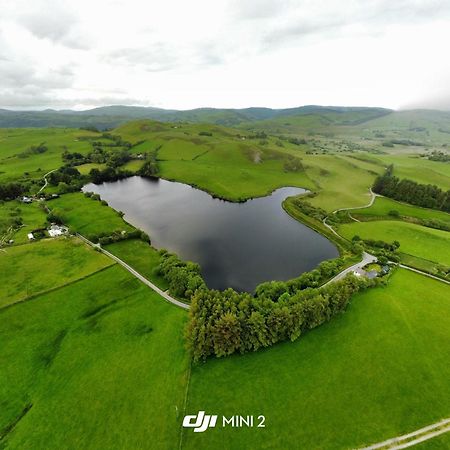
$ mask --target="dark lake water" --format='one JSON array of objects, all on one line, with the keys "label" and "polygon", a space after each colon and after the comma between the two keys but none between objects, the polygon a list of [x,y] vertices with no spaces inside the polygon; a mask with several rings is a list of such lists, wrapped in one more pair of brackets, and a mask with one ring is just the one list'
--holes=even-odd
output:
[{"label": "dark lake water", "polygon": [[205,280],[210,288],[221,289],[232,287],[237,290],[252,292],[257,285],[267,280],[287,280],[312,269],[323,260],[338,257],[338,250],[327,239],[289,216],[282,208],[281,203],[287,197],[305,192],[303,189],[290,187],[278,189],[268,196],[251,200],[244,203],[234,203],[212,198],[209,194],[185,184],[163,180],[150,180],[139,177],[133,177],[124,180],[97,185],[87,184],[82,190],[97,193],[115,209],[125,212],[124,218],[150,235],[153,247],[166,249],[177,254],[183,259],[199,263]]}]

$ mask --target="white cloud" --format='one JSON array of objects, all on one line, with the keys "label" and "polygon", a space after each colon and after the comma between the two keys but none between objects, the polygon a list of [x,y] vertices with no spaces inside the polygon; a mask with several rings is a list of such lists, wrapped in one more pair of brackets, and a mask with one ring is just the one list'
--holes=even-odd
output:
[{"label": "white cloud", "polygon": [[446,56],[450,33],[450,5],[448,1],[431,0],[367,1],[259,0],[193,0],[189,2],[178,0],[99,0],[95,1],[17,0],[0,0],[0,107],[86,107],[109,103],[128,103],[185,109],[203,106],[230,107],[260,106],[283,107],[312,104],[371,105],[394,107],[409,105],[450,107],[449,87],[450,65]]}]

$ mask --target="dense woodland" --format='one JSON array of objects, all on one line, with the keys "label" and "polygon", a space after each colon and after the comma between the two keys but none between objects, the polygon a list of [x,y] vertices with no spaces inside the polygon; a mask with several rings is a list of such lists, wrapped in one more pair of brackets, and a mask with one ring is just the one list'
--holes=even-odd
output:
[{"label": "dense woodland", "polygon": [[423,207],[435,209],[450,212],[450,190],[445,192],[435,185],[430,185],[420,184],[414,181],[406,179],[400,179],[393,175],[393,165],[388,167],[385,173],[377,178],[373,186],[373,191],[384,196],[400,201]]}]

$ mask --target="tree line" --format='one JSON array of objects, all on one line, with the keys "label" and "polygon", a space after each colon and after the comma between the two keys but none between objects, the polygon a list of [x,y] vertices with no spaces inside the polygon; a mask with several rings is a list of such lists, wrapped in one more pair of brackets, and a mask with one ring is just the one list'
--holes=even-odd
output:
[{"label": "tree line", "polygon": [[407,179],[400,179],[393,175],[393,167],[392,165],[387,168],[385,173],[377,178],[372,188],[374,192],[396,200],[423,207],[435,209],[450,212],[450,190],[444,191],[435,185],[430,185],[420,184],[414,181]]},{"label": "tree line", "polygon": [[295,341],[305,332],[320,325],[345,310],[353,294],[368,287],[381,283],[377,279],[371,280],[350,275],[344,279],[321,288],[309,288],[290,294],[285,293],[274,300],[264,295],[255,297],[247,293],[238,293],[231,289],[221,291],[202,289],[195,291],[192,300],[186,332],[187,344],[194,361],[204,360],[210,356],[222,357],[236,353],[244,353],[257,350],[285,340]]},{"label": "tree line", "polygon": [[322,262],[317,268],[289,281],[271,281],[260,284],[253,295],[249,293],[239,293],[230,288],[224,291],[210,290],[202,279],[199,265],[191,262],[183,262],[175,255],[161,249],[161,261],[156,272],[169,282],[169,290],[172,295],[190,301],[191,307],[186,332],[188,348],[195,361],[203,360],[210,356],[222,357],[237,352],[243,353],[256,350],[287,339],[295,340],[304,332],[321,324],[345,309],[352,295],[361,289],[381,283],[378,279],[373,280],[361,279],[351,275],[341,281],[322,287],[322,283],[338,273],[343,267],[346,261],[342,258]]}]

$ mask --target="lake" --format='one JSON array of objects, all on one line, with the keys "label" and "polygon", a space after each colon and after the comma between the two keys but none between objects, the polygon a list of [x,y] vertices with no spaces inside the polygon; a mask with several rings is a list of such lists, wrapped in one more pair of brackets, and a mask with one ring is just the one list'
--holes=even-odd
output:
[{"label": "lake", "polygon": [[257,285],[267,280],[287,280],[309,271],[322,261],[339,256],[336,247],[324,237],[289,216],[280,205],[285,198],[305,192],[302,188],[287,187],[276,190],[271,195],[250,200],[244,203],[233,203],[214,198],[202,191],[185,184],[163,180],[151,180],[135,176],[122,180],[104,183],[100,185],[88,184],[82,190],[98,193],[112,207],[125,213],[124,219],[149,234],[154,247],[167,249],[177,254],[184,260],[190,260],[200,264],[205,281],[210,288],[221,289],[231,287],[239,291],[252,292]]}]

